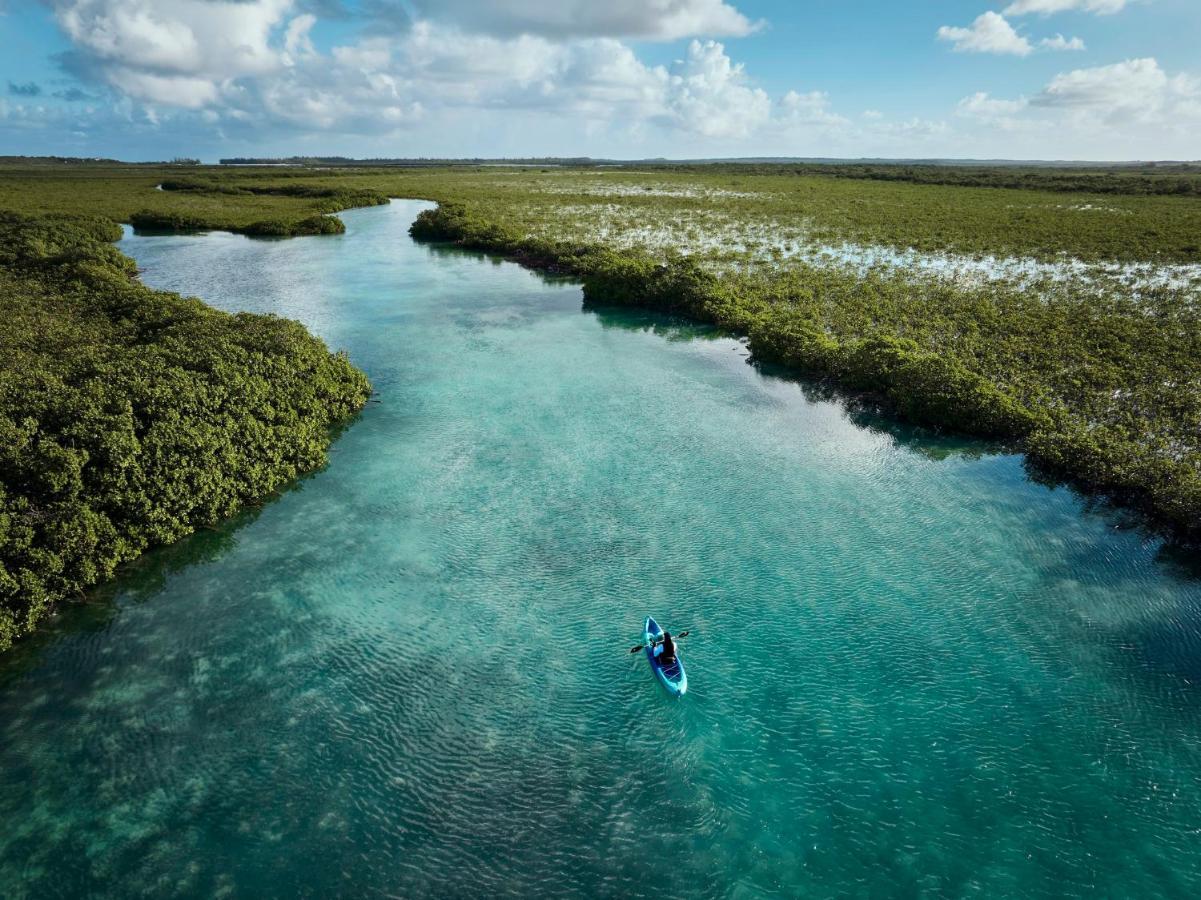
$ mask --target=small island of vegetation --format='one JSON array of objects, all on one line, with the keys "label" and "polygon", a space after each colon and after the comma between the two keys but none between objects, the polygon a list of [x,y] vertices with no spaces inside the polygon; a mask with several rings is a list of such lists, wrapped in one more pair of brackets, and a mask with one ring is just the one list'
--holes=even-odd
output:
[{"label": "small island of vegetation", "polygon": [[332,427],[360,410],[370,392],[368,381],[343,355],[334,354],[296,322],[266,316],[223,313],[195,300],[148,289],[137,280],[133,263],[111,244],[122,235],[115,221],[85,216],[29,215],[0,211],[0,435],[0,651],[31,631],[57,604],[112,576],[118,564],[232,514],[325,462]]}]

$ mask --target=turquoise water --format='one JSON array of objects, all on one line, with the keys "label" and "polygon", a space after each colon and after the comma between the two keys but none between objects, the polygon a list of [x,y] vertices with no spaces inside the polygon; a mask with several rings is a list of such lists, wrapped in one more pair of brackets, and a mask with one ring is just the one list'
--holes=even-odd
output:
[{"label": "turquoise water", "polygon": [[[660,317],[582,308],[579,288],[476,255],[415,245],[405,233],[420,203],[346,212],[347,235],[262,242],[229,235],[126,238],[149,284],[196,293],[218,306],[298,317],[370,373],[379,397],[336,443],[329,467],[255,513],[145,558],[117,583],[0,662],[0,886],[4,897],[83,896],[799,896],[1196,896],[1201,879],[1201,584],[1157,545],[1068,494],[1029,482],[1019,458],[849,415],[841,404],[749,366],[739,342]],[[691,692],[675,703],[655,685],[643,656],[630,654],[647,611],[679,631]]]}]

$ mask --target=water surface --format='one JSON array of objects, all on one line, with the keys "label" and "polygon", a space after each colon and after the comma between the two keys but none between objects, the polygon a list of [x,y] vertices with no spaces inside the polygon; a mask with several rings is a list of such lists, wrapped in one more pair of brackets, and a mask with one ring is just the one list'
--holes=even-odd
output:
[{"label": "water surface", "polygon": [[[0,892],[5,896],[740,896],[1195,896],[1201,888],[1201,588],[1149,541],[1069,494],[1030,483],[1018,458],[861,420],[796,383],[757,372],[736,340],[659,317],[581,308],[580,289],[480,256],[415,245],[405,234],[419,203],[346,212],[346,236],[264,241],[229,235],[126,238],[148,284],[195,293],[220,307],[298,317],[370,374],[379,396],[334,447],[330,466],[257,512],[148,557],[97,598],[0,662]],[[660,692],[641,656],[629,655],[647,611],[679,631],[692,688],[680,703]]]}]

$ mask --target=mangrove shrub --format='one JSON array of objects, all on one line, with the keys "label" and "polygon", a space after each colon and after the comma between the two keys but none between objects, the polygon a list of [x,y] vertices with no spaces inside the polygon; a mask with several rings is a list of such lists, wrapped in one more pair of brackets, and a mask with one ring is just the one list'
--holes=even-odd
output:
[{"label": "mangrove shrub", "polygon": [[153,545],[166,543],[228,516],[325,462],[332,426],[359,411],[371,390],[365,376],[295,322],[266,316],[225,313],[177,295],[151,290],[135,280],[135,265],[109,242],[121,234],[110,221],[0,215],[0,398],[0,650],[29,631],[64,598],[74,597]]}]

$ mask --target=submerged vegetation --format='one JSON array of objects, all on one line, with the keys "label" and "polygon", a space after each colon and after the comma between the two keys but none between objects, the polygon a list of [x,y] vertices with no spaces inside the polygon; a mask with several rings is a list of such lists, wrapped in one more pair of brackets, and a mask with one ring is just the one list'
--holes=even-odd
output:
[{"label": "submerged vegetation", "polygon": [[116,223],[105,219],[46,215],[36,218],[5,211],[0,216],[0,410],[0,651],[31,630],[56,604],[111,576],[118,564],[228,516],[324,462],[332,426],[362,407],[370,388],[364,375],[295,322],[250,314],[231,315],[176,295],[150,290],[137,281],[133,263],[110,243],[121,236]]},{"label": "submerged vegetation", "polygon": [[360,406],[367,390],[362,376],[291,322],[225,314],[137,285],[127,260],[111,245],[116,221],[171,232],[223,229],[253,235],[323,234],[344,230],[336,211],[404,196],[439,201],[413,225],[413,235],[507,255],[527,265],[578,277],[591,304],[641,306],[690,316],[744,334],[755,357],[850,390],[915,423],[1001,439],[1022,450],[1040,471],[1131,505],[1172,535],[1201,540],[1201,209],[1196,171],[1000,169],[982,167],[762,166],[595,168],[316,169],[100,167],[0,167],[0,210],[5,210],[0,300],[7,319],[0,428],[7,429],[0,510],[0,645],[28,629],[53,602],[107,576],[118,562],[222,516],[321,461],[327,425]]}]

